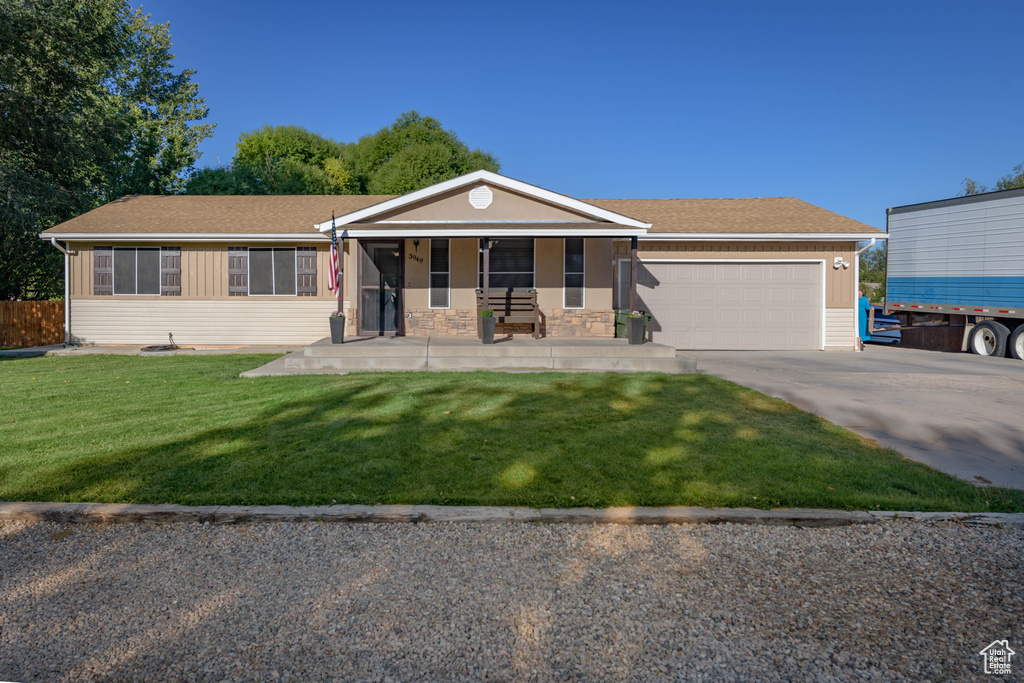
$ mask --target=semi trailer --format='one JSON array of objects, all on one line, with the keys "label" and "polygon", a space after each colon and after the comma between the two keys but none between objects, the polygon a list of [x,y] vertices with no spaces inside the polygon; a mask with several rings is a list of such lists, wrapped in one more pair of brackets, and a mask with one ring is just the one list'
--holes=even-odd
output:
[{"label": "semi trailer", "polygon": [[1024,361],[1024,187],[891,208],[887,210],[888,243],[885,311],[899,316],[908,327],[924,316],[930,320],[964,324],[966,350],[982,356],[1008,356]]}]

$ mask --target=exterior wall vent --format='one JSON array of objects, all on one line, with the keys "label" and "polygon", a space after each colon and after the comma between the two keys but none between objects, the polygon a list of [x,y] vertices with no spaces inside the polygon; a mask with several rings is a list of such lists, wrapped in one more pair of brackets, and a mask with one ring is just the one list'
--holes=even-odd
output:
[{"label": "exterior wall vent", "polygon": [[476,209],[486,209],[491,205],[493,198],[493,194],[489,187],[483,185],[479,185],[469,192],[469,203]]}]

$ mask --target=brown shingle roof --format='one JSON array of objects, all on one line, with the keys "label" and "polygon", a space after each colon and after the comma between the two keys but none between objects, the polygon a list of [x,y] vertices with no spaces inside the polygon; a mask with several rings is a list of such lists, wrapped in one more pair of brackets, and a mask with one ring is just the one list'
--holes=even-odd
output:
[{"label": "brown shingle roof", "polygon": [[776,198],[702,199],[588,199],[580,200],[652,224],[647,233],[844,233],[885,232],[795,198],[781,197]]},{"label": "brown shingle roof", "polygon": [[[308,234],[314,231],[313,225],[329,219],[332,211],[339,216],[391,199],[391,195],[215,196],[179,196],[130,196],[115,201],[49,229],[44,233],[107,234],[149,234],[172,233],[205,234]],[[751,199],[589,199],[581,200],[614,212],[652,224],[649,233],[832,233],[884,233],[880,230],[794,198],[755,198]]]},{"label": "brown shingle roof", "polygon": [[346,195],[309,195],[207,196],[170,195],[166,196],[128,196],[104,205],[43,232],[76,233],[164,233],[219,234],[241,233],[252,234],[298,234],[315,232],[314,224],[330,219],[332,210],[339,216],[387,200],[392,196]]}]

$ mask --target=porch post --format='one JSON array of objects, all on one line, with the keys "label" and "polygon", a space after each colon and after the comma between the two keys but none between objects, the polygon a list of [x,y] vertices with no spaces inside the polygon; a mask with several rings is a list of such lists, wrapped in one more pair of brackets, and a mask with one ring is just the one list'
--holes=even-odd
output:
[{"label": "porch post", "polygon": [[483,254],[482,283],[482,289],[485,306],[489,300],[489,260],[490,238],[484,238]]},{"label": "porch post", "polygon": [[345,240],[342,236],[338,241],[338,250],[336,267],[338,274],[337,292],[338,302],[338,310],[342,312],[342,315],[346,315],[343,309],[344,303],[344,273],[343,269]]},{"label": "porch post", "polygon": [[638,239],[635,235],[631,240],[631,259],[630,282],[630,312],[636,310],[637,300],[637,278],[638,268],[637,255]]}]

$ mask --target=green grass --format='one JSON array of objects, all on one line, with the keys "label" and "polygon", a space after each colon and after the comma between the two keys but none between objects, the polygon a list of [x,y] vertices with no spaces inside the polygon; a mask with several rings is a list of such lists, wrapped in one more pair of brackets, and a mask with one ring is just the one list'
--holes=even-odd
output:
[{"label": "green grass", "polygon": [[238,373],[269,361],[273,355],[147,357],[103,356],[64,358],[0,359],[0,500],[30,500],[205,504],[412,503],[551,506],[678,505],[1024,511],[1024,492],[977,487],[919,465],[788,404],[725,381],[704,375],[614,374],[392,373],[240,379]]}]

